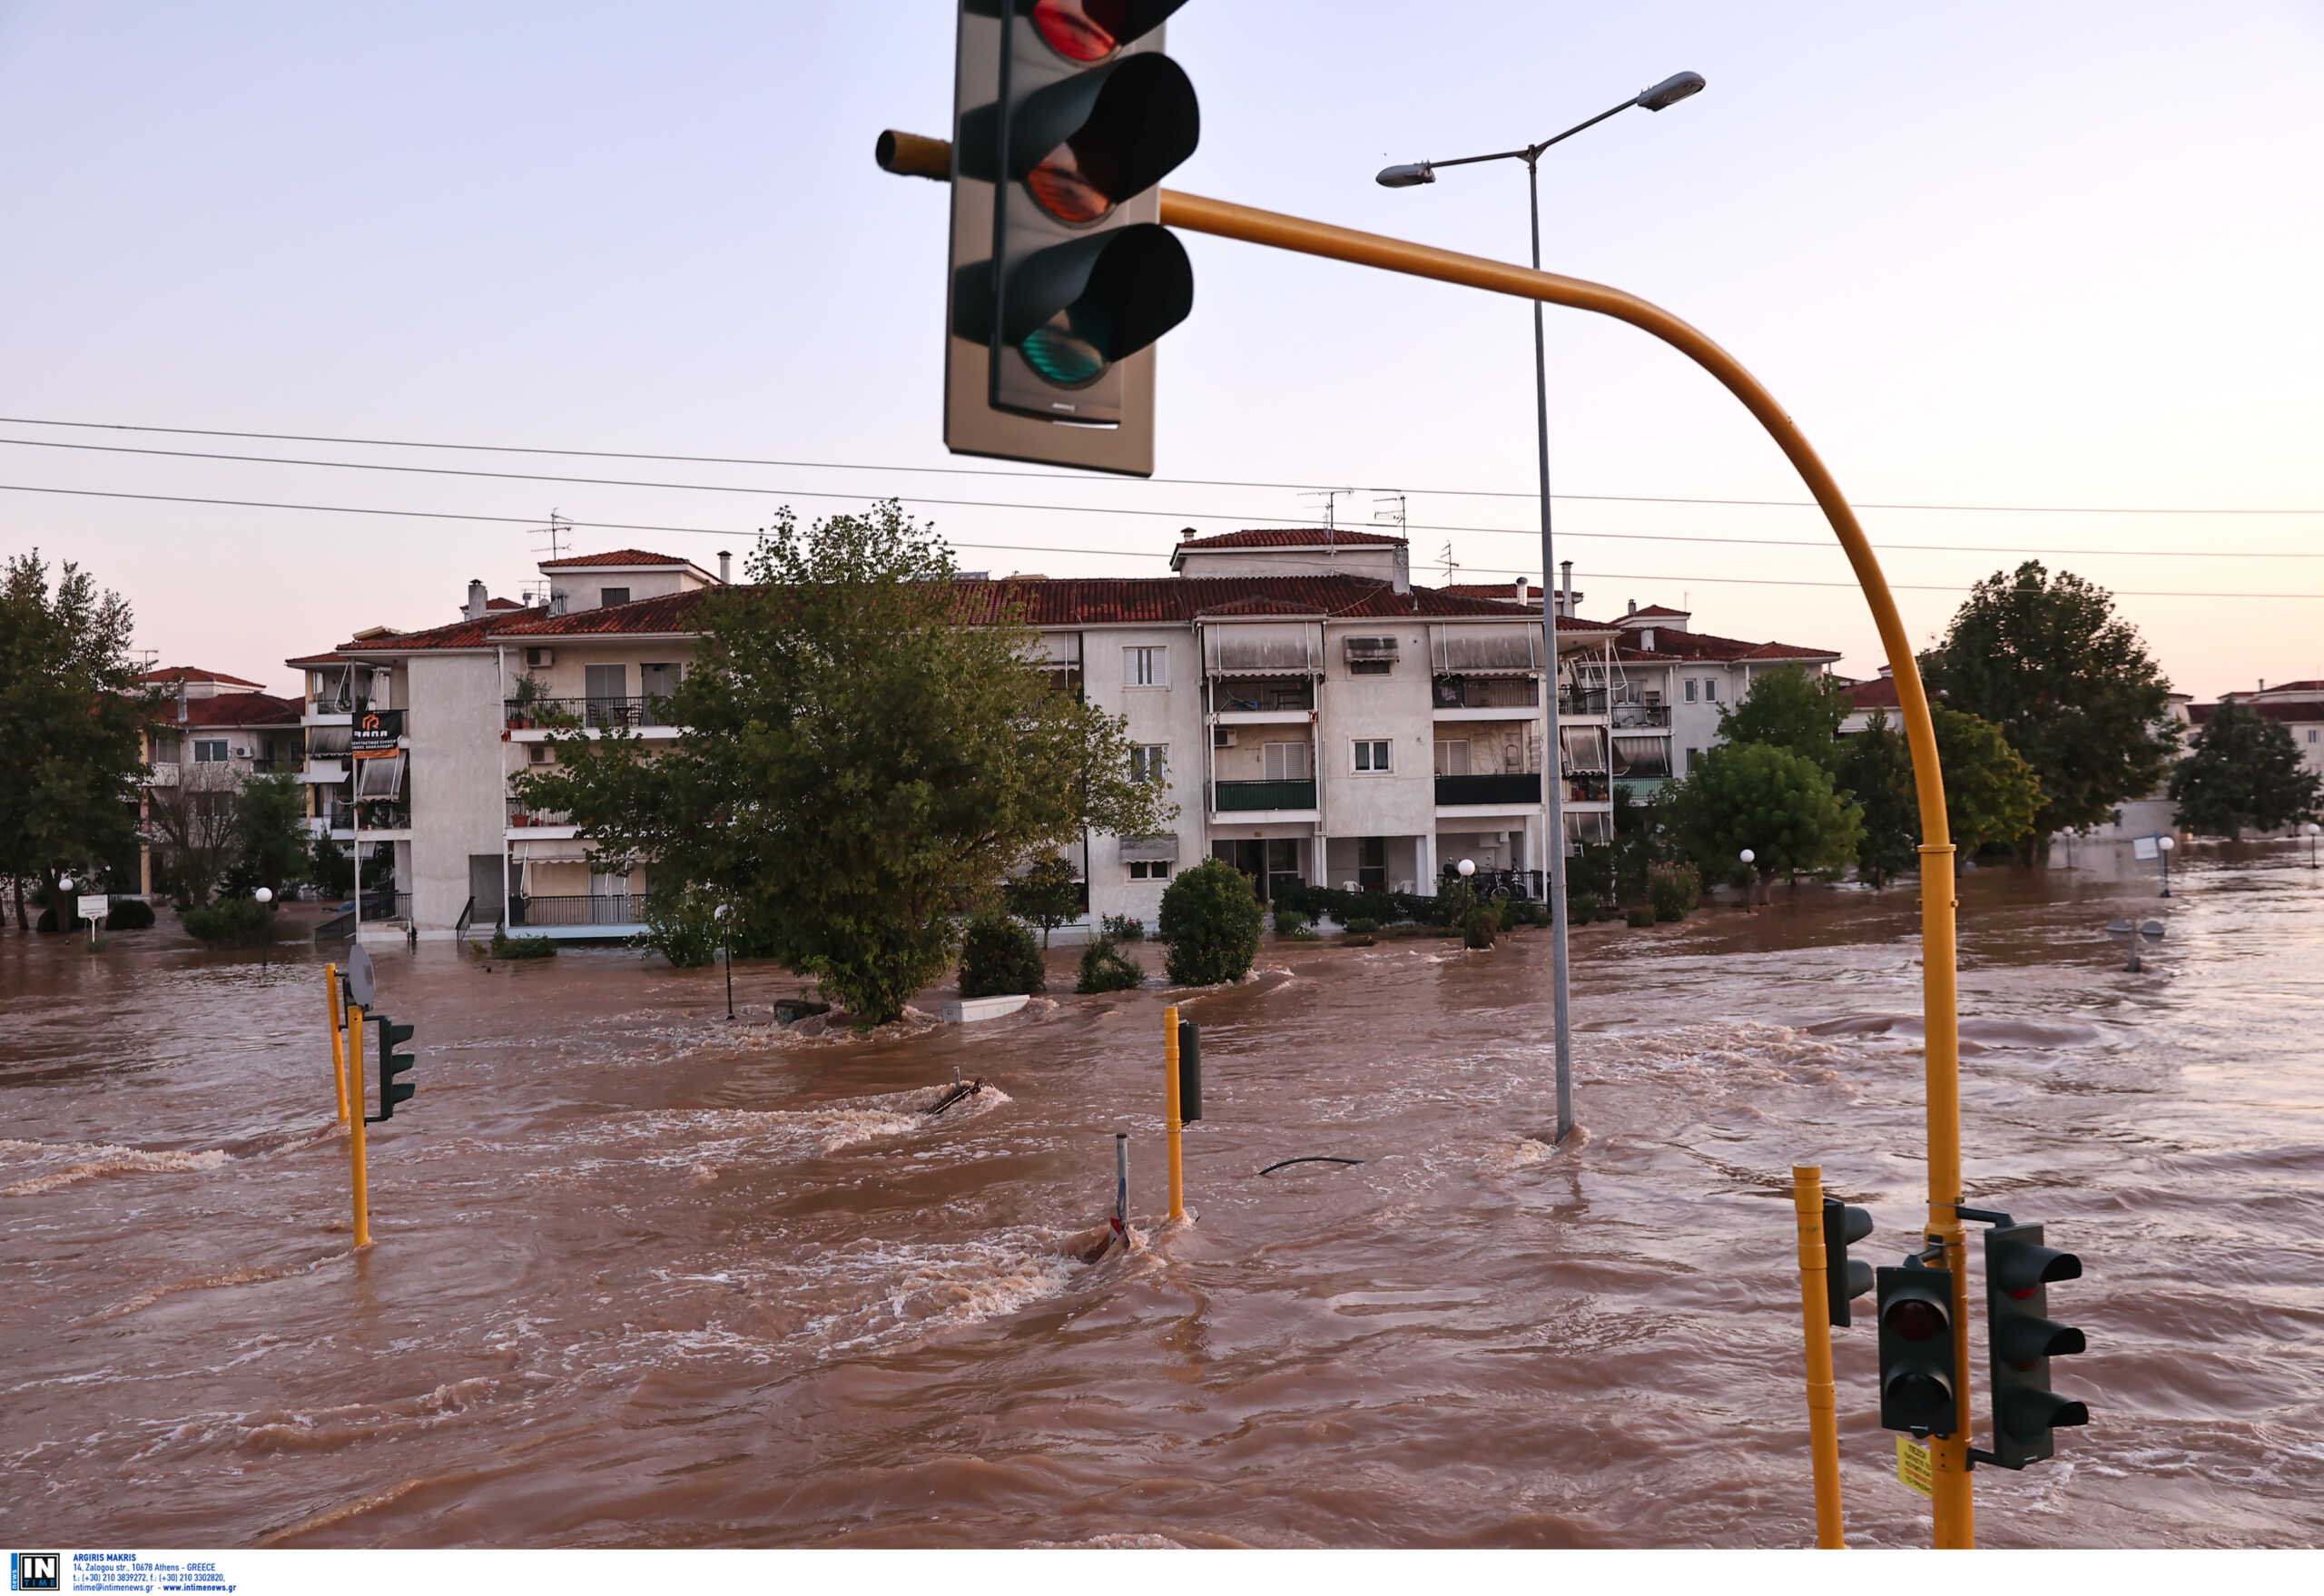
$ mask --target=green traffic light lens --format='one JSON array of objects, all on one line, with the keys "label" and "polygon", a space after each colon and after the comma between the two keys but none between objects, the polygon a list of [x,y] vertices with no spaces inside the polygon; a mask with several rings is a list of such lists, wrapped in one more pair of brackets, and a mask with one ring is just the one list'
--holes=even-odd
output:
[{"label": "green traffic light lens", "polygon": [[1108,369],[1109,319],[1099,312],[1078,306],[1068,308],[1032,331],[1019,343],[1019,352],[1035,372],[1050,384],[1068,389],[1083,388],[1101,378]]}]

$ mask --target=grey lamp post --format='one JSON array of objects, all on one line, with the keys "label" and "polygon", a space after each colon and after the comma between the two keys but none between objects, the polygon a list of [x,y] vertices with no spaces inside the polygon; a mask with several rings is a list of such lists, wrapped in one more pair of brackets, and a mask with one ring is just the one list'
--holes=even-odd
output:
[{"label": "grey lamp post", "polygon": [[[1537,300],[1532,308],[1536,370],[1545,676],[1549,730],[1547,768],[1542,773],[1546,793],[1544,845],[1550,858],[1547,885],[1552,916],[1552,966],[1558,1140],[1561,1141],[1572,1128],[1571,1064],[1569,1029],[1568,923],[1565,888],[1565,843],[1562,821],[1562,750],[1556,701],[1557,662],[1556,610],[1551,589],[1554,567],[1546,401],[1546,362],[1541,306]],[[1682,71],[1628,100],[1537,144],[1476,156],[1389,166],[1375,178],[1385,188],[1406,188],[1434,182],[1437,169],[1509,159],[1523,161],[1528,173],[1532,267],[1541,270],[1537,161],[1547,149],[1635,105],[1659,112],[1701,91],[1706,82],[1699,74]]]}]

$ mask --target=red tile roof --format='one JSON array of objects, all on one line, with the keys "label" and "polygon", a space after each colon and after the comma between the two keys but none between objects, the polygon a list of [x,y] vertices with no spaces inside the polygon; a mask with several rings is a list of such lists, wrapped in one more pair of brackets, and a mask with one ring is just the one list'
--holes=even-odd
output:
[{"label": "red tile roof", "polygon": [[188,699],[184,704],[184,720],[178,719],[178,704],[168,700],[155,709],[153,724],[162,727],[182,724],[192,727],[211,728],[258,727],[299,724],[303,712],[302,701],[260,693],[241,693]]},{"label": "red tile roof", "polygon": [[1405,537],[1348,529],[1302,527],[1249,529],[1196,537],[1183,537],[1177,547],[1179,552],[1242,548],[1316,548],[1348,546],[1405,546]]},{"label": "red tile roof", "polygon": [[256,690],[261,688],[263,685],[223,673],[195,667],[160,667],[146,673],[140,679],[147,685],[167,685],[180,683],[216,683]]},{"label": "red tile roof", "polygon": [[518,601],[503,597],[488,598],[485,606],[487,612],[511,612],[523,610],[526,606]]},{"label": "red tile roof", "polygon": [[576,556],[540,562],[539,569],[553,570],[579,567],[624,566],[685,566],[694,564],[687,559],[633,548],[585,556]]},{"label": "red tile roof", "polygon": [[1642,663],[1711,662],[1728,663],[1748,661],[1835,660],[1841,656],[1835,651],[1776,643],[1755,644],[1692,631],[1655,628],[1656,648],[1649,651],[1624,644],[1617,645],[1617,658]]},{"label": "red tile roof", "polygon": [[1849,685],[1846,691],[1855,709],[1866,710],[1900,706],[1899,690],[1893,677],[1880,676]]},{"label": "red tile roof", "polygon": [[1685,619],[1690,616],[1691,612],[1657,605],[1652,605],[1630,611],[1622,619],[1627,619],[1666,616]]},{"label": "red tile roof", "polygon": [[[2230,701],[2267,719],[2286,723],[2306,724],[2324,721],[2324,703],[2289,704],[2250,701],[2239,698]],[[2217,704],[2193,704],[2187,706],[2191,722],[2199,726],[2205,724],[2221,705]]]},{"label": "red tile roof", "polygon": [[350,663],[350,655],[332,650],[317,654],[288,659],[284,663],[290,667],[310,667],[338,664]]}]

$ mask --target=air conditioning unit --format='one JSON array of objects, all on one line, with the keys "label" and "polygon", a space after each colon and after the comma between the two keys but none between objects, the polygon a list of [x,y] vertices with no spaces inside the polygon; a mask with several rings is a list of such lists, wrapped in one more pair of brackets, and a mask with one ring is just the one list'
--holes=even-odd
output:
[{"label": "air conditioning unit", "polygon": [[237,745],[232,750],[232,755],[237,758],[250,758],[250,751],[248,747]]},{"label": "air conditioning unit", "polygon": [[1214,734],[1214,748],[1232,748],[1237,746],[1237,733],[1232,729],[1225,727],[1216,727]]},{"label": "air conditioning unit", "polygon": [[528,763],[536,765],[555,764],[555,750],[551,745],[544,743],[527,744]]},{"label": "air conditioning unit", "polygon": [[553,667],[555,657],[553,647],[537,646],[525,649],[525,663],[527,669]]}]

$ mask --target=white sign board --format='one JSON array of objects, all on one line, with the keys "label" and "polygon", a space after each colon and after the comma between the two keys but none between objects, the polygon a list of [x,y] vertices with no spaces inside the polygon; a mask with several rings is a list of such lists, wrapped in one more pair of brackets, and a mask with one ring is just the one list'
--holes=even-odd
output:
[{"label": "white sign board", "polygon": [[86,921],[103,920],[109,915],[109,894],[83,894],[78,897],[77,918]]},{"label": "white sign board", "polygon": [[2158,857],[2157,837],[2150,835],[2133,838],[2134,859],[2141,861],[2150,861]]}]

